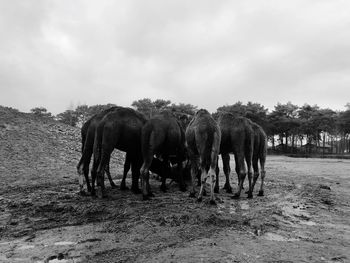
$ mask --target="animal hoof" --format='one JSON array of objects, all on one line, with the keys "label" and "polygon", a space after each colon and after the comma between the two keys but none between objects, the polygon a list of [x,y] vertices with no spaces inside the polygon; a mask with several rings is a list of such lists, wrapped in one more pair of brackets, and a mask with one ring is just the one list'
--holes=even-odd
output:
[{"label": "animal hoof", "polygon": [[165,186],[160,186],[160,190],[165,193],[167,191],[167,187]]},{"label": "animal hoof", "polygon": [[251,199],[252,197],[253,199],[253,194],[250,192],[248,192],[248,194],[247,198]]},{"label": "animal hoof", "polygon": [[115,188],[114,189],[118,187],[113,183],[111,185],[111,188]]},{"label": "animal hoof", "polygon": [[148,195],[148,197],[154,197],[155,195],[151,192],[149,192]]},{"label": "animal hoof", "polygon": [[197,202],[202,202],[202,197],[198,197],[197,200]]},{"label": "animal hoof", "polygon": [[219,193],[219,188],[217,187],[218,188],[214,188],[214,193]]},{"label": "animal hoof", "polygon": [[216,201],[214,200],[210,200],[210,204],[212,205],[216,205]]},{"label": "animal hoof", "polygon": [[195,192],[192,193],[191,194],[190,192],[189,197],[194,198],[195,196]]},{"label": "animal hoof", "polygon": [[239,199],[240,197],[240,195],[239,194],[235,194],[230,198],[235,199]]},{"label": "animal hoof", "polygon": [[264,191],[259,190],[261,191],[258,192],[258,196],[264,196]]}]

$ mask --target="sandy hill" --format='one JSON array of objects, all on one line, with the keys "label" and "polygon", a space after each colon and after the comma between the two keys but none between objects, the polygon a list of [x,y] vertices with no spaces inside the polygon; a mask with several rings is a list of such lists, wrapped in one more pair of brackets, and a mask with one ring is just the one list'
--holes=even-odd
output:
[{"label": "sandy hill", "polygon": [[[0,189],[4,191],[10,191],[12,187],[20,187],[45,185],[50,184],[58,184],[74,180],[78,183],[78,177],[76,171],[76,167],[81,155],[81,142],[80,129],[49,119],[38,117],[28,113],[24,113],[7,107],[0,106],[0,178],[2,182],[7,181],[8,185],[1,185]],[[111,171],[115,175],[114,165],[119,167],[123,160],[120,160],[120,153],[115,153],[112,162]],[[6,180],[2,179],[6,177]]]}]

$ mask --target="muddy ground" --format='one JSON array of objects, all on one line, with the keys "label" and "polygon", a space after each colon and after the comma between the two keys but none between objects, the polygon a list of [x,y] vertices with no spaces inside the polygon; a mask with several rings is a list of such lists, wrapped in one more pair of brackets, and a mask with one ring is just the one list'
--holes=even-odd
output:
[{"label": "muddy ground", "polygon": [[[44,182],[33,175],[10,185],[3,181],[0,200],[1,208],[1,225],[0,262],[254,262],[350,262],[350,227],[349,160],[299,159],[276,156],[268,156],[267,166],[266,195],[247,199],[245,193],[240,200],[232,200],[230,195],[223,191],[217,196],[218,202],[217,206],[209,205],[207,196],[201,204],[188,197],[188,192],[180,192],[176,184],[171,184],[167,193],[159,192],[160,181],[152,180],[152,184],[156,197],[149,201],[141,201],[141,196],[115,189],[108,188],[109,198],[103,200],[77,194],[78,180],[75,174],[66,174],[68,168],[52,170],[47,166],[49,179]],[[121,165],[112,167],[115,181],[119,183],[121,174]],[[236,176],[231,176],[232,181],[236,183]],[[221,187],[223,182],[223,174],[221,174]]]},{"label": "muddy ground", "polygon": [[[244,193],[240,200],[234,200],[221,189],[216,207],[208,203],[208,195],[201,204],[188,197],[188,192],[182,193],[174,182],[166,194],[159,191],[160,182],[154,179],[150,181],[156,196],[150,201],[141,201],[141,196],[117,189],[107,188],[109,198],[102,200],[78,194],[78,178],[75,167],[80,157],[80,133],[79,129],[0,106],[0,263],[32,262],[44,263],[92,262],[350,262],[350,160],[330,159],[300,159],[278,156],[268,156],[265,197],[257,197],[257,188],[252,199],[247,199]],[[111,169],[114,180],[119,185],[122,172],[123,154],[114,152]],[[230,178],[235,187],[237,180],[233,173]],[[223,175],[221,171],[219,184],[223,187]],[[130,174],[127,183],[130,187]]]}]

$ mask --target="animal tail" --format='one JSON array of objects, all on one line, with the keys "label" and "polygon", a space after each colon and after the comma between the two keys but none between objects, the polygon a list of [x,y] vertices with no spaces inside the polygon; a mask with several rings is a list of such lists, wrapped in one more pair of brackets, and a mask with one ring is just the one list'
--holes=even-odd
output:
[{"label": "animal tail", "polygon": [[221,134],[216,131],[215,132],[210,134],[206,137],[206,141],[202,154],[202,168],[204,165],[206,170],[209,170],[210,167],[214,168],[216,167],[217,157],[219,151],[220,145],[220,135]]},{"label": "animal tail", "polygon": [[82,142],[81,151],[83,154],[84,149],[84,145],[86,141],[86,132],[83,132],[83,129],[81,132],[81,138],[82,138],[81,142]]},{"label": "animal tail", "polygon": [[97,126],[96,131],[94,141],[93,150],[94,158],[94,162],[98,163],[101,157],[101,151],[102,143],[103,133],[104,125],[98,125],[98,128]]},{"label": "animal tail", "polygon": [[87,163],[89,163],[89,162],[91,158],[93,150],[93,146],[94,138],[91,138],[91,136],[95,136],[90,133],[88,133],[82,132],[82,155],[77,166],[78,175],[83,173],[84,166],[86,162],[85,161],[89,160]]},{"label": "animal tail", "polygon": [[265,164],[267,152],[267,137],[264,131],[262,129],[261,141],[259,151],[259,157],[261,165]]},{"label": "animal tail", "polygon": [[254,149],[254,135],[253,130],[247,128],[245,132],[245,151],[245,158],[251,160],[252,160]]},{"label": "animal tail", "polygon": [[83,163],[84,158],[83,158],[86,139],[86,132],[82,127],[81,132],[81,151],[82,155],[77,166],[77,170],[78,174],[82,174],[82,167],[81,167]]},{"label": "animal tail", "polygon": [[219,153],[220,149],[221,136],[220,131],[220,129],[213,134],[213,138],[211,151],[210,160],[210,166],[215,170],[217,163],[217,157]]}]

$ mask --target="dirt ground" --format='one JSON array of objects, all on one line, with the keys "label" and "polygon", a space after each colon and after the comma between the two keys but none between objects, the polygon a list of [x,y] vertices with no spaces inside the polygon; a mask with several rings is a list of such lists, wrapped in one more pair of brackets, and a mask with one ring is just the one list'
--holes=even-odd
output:
[{"label": "dirt ground", "polygon": [[[217,206],[210,205],[208,195],[201,204],[188,197],[189,192],[180,192],[176,183],[171,184],[167,193],[159,192],[160,182],[154,179],[149,180],[156,196],[151,201],[142,201],[141,195],[134,195],[129,191],[107,188],[108,198],[100,199],[78,195],[78,178],[75,167],[80,156],[80,144],[79,129],[75,129],[52,122],[39,121],[17,113],[0,114],[0,216],[0,262],[8,263],[25,262],[47,262],[51,263],[82,262],[282,262],[350,262],[350,187],[349,176],[350,160],[332,159],[301,159],[279,156],[267,156],[265,197],[257,197],[257,188],[252,199],[247,199],[244,193],[239,201],[231,199],[231,195],[221,190],[217,197]],[[119,184],[122,172],[122,154],[115,152],[111,169],[115,182]],[[232,186],[237,184],[236,174],[231,174]],[[221,188],[224,182],[222,171],[220,181]],[[130,187],[130,174],[127,183]]]},{"label": "dirt ground", "polygon": [[[167,193],[161,193],[158,188],[159,182],[152,179],[152,184],[156,197],[149,201],[141,201],[141,196],[115,189],[108,188],[109,198],[103,200],[77,194],[78,186],[77,176],[73,173],[68,175],[57,169],[49,182],[42,183],[33,176],[31,186],[26,186],[26,180],[10,186],[3,182],[4,187],[0,198],[1,210],[0,262],[209,262],[350,262],[350,229],[349,160],[295,159],[286,157],[268,156],[267,165],[266,196],[247,199],[245,194],[240,200],[234,200],[222,190],[218,197],[218,206],[212,206],[207,202],[208,196],[201,204],[188,197],[188,192],[180,192],[176,184],[171,184]],[[115,182],[119,182],[122,170],[114,168]],[[236,177],[232,175],[232,180],[236,183]]]}]

